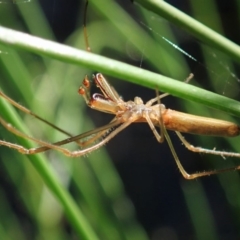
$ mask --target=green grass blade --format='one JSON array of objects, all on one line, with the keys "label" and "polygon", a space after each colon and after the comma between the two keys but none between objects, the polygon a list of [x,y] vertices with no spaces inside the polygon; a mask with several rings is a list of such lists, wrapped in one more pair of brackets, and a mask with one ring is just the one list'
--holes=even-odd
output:
[{"label": "green grass blade", "polygon": [[[76,231],[82,238],[87,240],[98,239],[94,232],[91,228],[87,220],[72,198],[70,194],[66,190],[60,183],[51,167],[47,162],[47,161],[42,154],[33,155],[29,156],[31,162],[37,170],[42,177],[44,181],[54,194],[61,203],[65,211],[65,212]],[[15,127],[25,132],[27,132],[22,122],[19,118],[15,111],[13,110],[12,106],[7,103],[2,99],[0,99],[1,107],[1,114],[8,115],[7,120],[11,122]],[[33,146],[25,139],[21,139],[21,142],[24,146],[31,147]]]},{"label": "green grass blade", "polygon": [[37,53],[43,55],[61,60],[69,63],[83,65],[102,72],[114,76],[148,87],[161,89],[163,92],[167,92],[175,96],[197,102],[204,104],[210,107],[216,108],[234,115],[240,116],[239,104],[238,102],[225,97],[185,83],[174,80],[164,76],[123,63],[84,51],[46,40],[2,27],[0,27],[0,42],[3,43]]},{"label": "green grass blade", "polygon": [[167,19],[173,23],[187,31],[193,35],[198,39],[219,50],[238,61],[240,60],[240,49],[238,45],[232,42],[216,32],[199,22],[173,7],[169,4],[163,1],[159,0],[136,0],[135,2],[139,3],[144,7],[157,14]]}]

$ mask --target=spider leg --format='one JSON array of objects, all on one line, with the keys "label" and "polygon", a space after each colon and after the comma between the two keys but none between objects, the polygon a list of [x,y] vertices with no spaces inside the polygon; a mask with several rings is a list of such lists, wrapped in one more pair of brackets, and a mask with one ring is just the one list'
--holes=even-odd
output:
[{"label": "spider leg", "polygon": [[[171,94],[167,93],[164,93],[160,95],[158,93],[157,96],[155,98],[151,99],[148,101],[147,100],[146,106],[151,106],[156,102],[161,99]],[[190,81],[194,76],[191,72],[184,82],[187,83],[191,82]]]},{"label": "spider leg", "polygon": [[102,140],[96,144],[87,148],[83,150],[79,150],[71,152],[69,156],[73,157],[77,157],[86,154],[84,153],[89,153],[99,148],[105,144],[114,137],[120,132],[128,126],[133,122],[136,120],[130,120],[128,121],[127,121],[122,124]]},{"label": "spider leg", "polygon": [[[28,154],[26,155],[34,154],[46,151],[50,149],[54,149],[62,153],[67,156],[72,156],[74,157],[81,156],[98,148],[93,146],[86,148],[82,150],[75,151],[73,152],[77,152],[77,156],[76,154],[72,154],[72,152],[65,148],[59,146],[61,145],[77,141],[82,138],[85,138],[92,135],[97,134],[104,131],[105,130],[113,127],[120,124],[121,123],[117,120],[116,120],[104,126],[87,132],[82,134],[77,135],[52,144],[35,138],[27,135],[15,128],[10,124],[6,122],[3,118],[0,117],[0,122],[2,125],[4,127],[10,132],[18,136],[32,141],[37,143],[43,147],[29,148],[29,149],[22,146],[18,144],[14,144],[6,141],[0,140],[0,145],[6,146],[10,148],[12,148],[18,151],[23,154]],[[101,146],[109,140],[112,138],[108,136],[104,139],[98,143],[99,147]],[[102,144],[100,143],[103,142]]]},{"label": "spider leg", "polygon": [[[220,172],[213,171],[207,172],[203,172],[190,174],[185,170],[180,161],[174,148],[171,140],[165,128],[164,129],[164,133],[165,137],[170,149],[176,163],[181,173],[185,179],[190,180],[200,177],[205,176],[209,176],[209,175],[218,173]],[[234,169],[229,169],[229,171],[232,170]]]},{"label": "spider leg", "polygon": [[[160,135],[157,131],[156,128],[153,123],[149,115],[148,111],[145,112],[145,117],[148,123],[156,138],[159,143],[162,143],[164,140],[164,133],[163,129],[164,127],[163,120],[161,112],[161,108],[159,92],[156,89],[156,96],[157,94],[156,100],[158,101],[159,111],[158,123],[160,128]],[[146,104],[147,105],[149,102]],[[151,102],[150,103],[151,105]]]},{"label": "spider leg", "polygon": [[187,149],[194,152],[203,153],[209,154],[216,155],[224,157],[235,157],[240,158],[240,153],[230,152],[223,151],[219,151],[214,149],[213,150],[209,149],[207,149],[200,147],[196,147],[190,144],[183,136],[180,132],[176,131],[177,136],[179,137],[181,141],[185,146]]},{"label": "spider leg", "polygon": [[[99,139],[108,133],[111,129],[111,127],[102,131],[100,131],[95,135],[89,139],[85,141],[81,141],[81,145],[82,147],[87,146]],[[116,116],[109,124],[110,124],[116,121],[117,120]]]},{"label": "spider leg", "polygon": [[[10,132],[18,136],[35,142],[41,145],[43,145],[47,147],[49,149],[54,149],[62,152],[66,151],[64,149],[58,146],[50,144],[41,140],[29,136],[21,132],[17,129],[12,126],[11,124],[7,123],[4,119],[0,117],[0,123]],[[11,143],[6,141],[0,140],[0,145],[6,146],[17,150],[18,151],[23,154],[32,154],[36,153],[34,150],[38,148],[32,148],[28,149],[20,145]]]},{"label": "spider leg", "polygon": [[73,135],[62,129],[53,124],[39,116],[25,107],[15,101],[2,92],[0,90],[0,96],[6,100],[12,105],[23,112],[32,116],[48,125],[53,128],[59,131],[60,132],[61,132],[70,137],[73,136]]},{"label": "spider leg", "polygon": [[[162,131],[160,131],[160,135],[158,132],[156,129],[156,128],[153,123],[151,119],[150,118],[148,113],[145,114],[145,119],[146,119],[148,124],[155,136],[158,142],[161,143],[164,141],[164,136]],[[162,129],[161,125],[162,127],[161,123],[160,126],[161,130],[162,130]]]},{"label": "spider leg", "polygon": [[[176,131],[177,136],[178,136],[181,141],[185,146],[188,150],[195,152],[202,153],[217,155],[224,157],[240,157],[240,153],[229,152],[223,151],[212,150],[199,147],[196,147],[192,145],[186,140],[185,139],[180,132]],[[179,159],[174,157],[177,164],[181,172],[186,179],[192,179],[204,176],[207,176],[224,172],[232,171],[236,170],[240,170],[240,166],[233,167],[229,168],[214,170],[212,170],[208,171],[185,175],[181,170],[181,168],[183,168],[179,161]],[[171,149],[171,150],[173,154],[174,155],[173,151],[172,151],[173,145]],[[180,168],[179,165],[179,163],[180,164]],[[185,170],[184,171],[186,174]]]}]

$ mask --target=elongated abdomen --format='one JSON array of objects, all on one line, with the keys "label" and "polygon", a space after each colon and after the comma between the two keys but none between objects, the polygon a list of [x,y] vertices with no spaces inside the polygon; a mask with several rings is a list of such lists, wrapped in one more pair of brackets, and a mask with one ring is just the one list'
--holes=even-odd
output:
[{"label": "elongated abdomen", "polygon": [[204,117],[189,114],[176,111],[170,109],[166,109],[168,110],[165,110],[162,116],[163,116],[163,120],[164,124],[167,129],[181,132],[194,134],[205,135],[224,136],[231,137],[236,136],[240,134],[240,127],[237,125],[233,123],[227,121]]}]

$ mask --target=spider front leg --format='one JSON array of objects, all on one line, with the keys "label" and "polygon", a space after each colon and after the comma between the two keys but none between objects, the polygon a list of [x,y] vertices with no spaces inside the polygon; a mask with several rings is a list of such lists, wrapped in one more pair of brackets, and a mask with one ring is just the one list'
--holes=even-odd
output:
[{"label": "spider front leg", "polygon": [[48,150],[53,149],[58,151],[69,157],[77,157],[82,156],[95,150],[105,144],[119,132],[132,123],[130,121],[122,124],[116,129],[103,139],[101,139],[98,143],[86,148],[74,151],[70,151],[67,149],[60,146],[72,142],[77,142],[81,139],[83,139],[90,136],[94,136],[118,125],[122,123],[117,120],[113,121],[110,123],[104,126],[79,135],[75,136],[53,143],[48,143],[44,141],[35,138],[27,135],[15,128],[10,124],[6,122],[3,118],[0,117],[0,124],[4,127],[10,132],[22,138],[27,139],[36,143],[42,147],[31,148],[27,148],[22,146],[23,145],[15,144],[6,141],[0,140],[0,145],[8,147],[14,149],[23,154],[30,155],[39,153],[44,152]]},{"label": "spider front leg", "polygon": [[59,151],[65,154],[66,155],[68,155],[69,151],[68,150],[53,144],[31,137],[26,134],[22,133],[22,132],[15,128],[10,124],[6,122],[3,118],[0,117],[0,124],[4,127],[10,132],[18,136],[32,141],[44,146],[46,148],[42,151],[40,148],[26,148],[18,144],[11,143],[6,141],[0,140],[0,145],[8,147],[14,149],[23,154],[25,154],[29,155],[34,154],[45,151],[50,149],[54,149]]}]

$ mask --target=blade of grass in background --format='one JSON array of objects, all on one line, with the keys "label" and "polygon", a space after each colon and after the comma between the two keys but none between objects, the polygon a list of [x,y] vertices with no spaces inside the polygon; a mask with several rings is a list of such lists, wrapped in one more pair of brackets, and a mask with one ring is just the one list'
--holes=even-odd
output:
[{"label": "blade of grass in background", "polygon": [[[60,60],[76,64],[77,63],[94,68],[108,74],[116,75],[134,83],[138,83],[144,86],[148,86],[152,88],[157,87],[162,90],[176,96],[208,105],[239,116],[239,106],[238,102],[222,96],[207,91],[182,82],[178,81],[144,70],[122,63],[86,52],[78,50],[48,41],[33,37],[1,27],[0,30],[0,41],[3,43],[9,44],[13,46],[18,47],[41,54],[54,57]],[[204,94],[205,98],[201,98]]]}]

